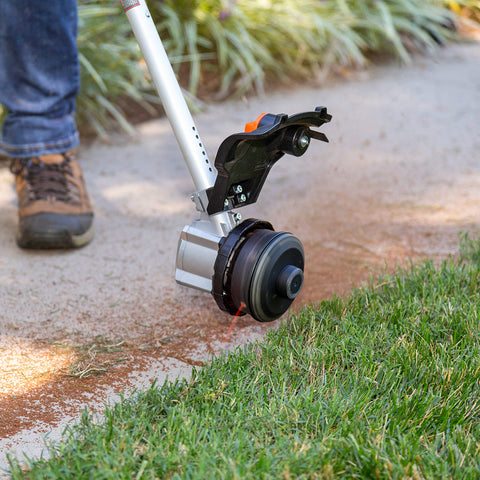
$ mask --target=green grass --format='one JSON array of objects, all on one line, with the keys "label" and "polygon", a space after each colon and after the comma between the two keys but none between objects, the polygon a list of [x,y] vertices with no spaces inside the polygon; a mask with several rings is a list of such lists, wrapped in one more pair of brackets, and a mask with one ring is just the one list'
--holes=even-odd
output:
[{"label": "green grass", "polygon": [[367,288],[358,289],[345,299],[333,298],[290,318],[261,342],[213,360],[211,364],[195,372],[190,380],[181,380],[154,387],[108,408],[104,419],[99,421],[86,411],[79,425],[69,429],[63,442],[52,449],[53,459],[32,462],[25,473],[12,458],[13,478],[166,479],[317,479],[342,478],[379,479],[441,479],[480,478],[480,302],[480,266],[478,262],[478,242],[464,239],[462,249],[467,258],[445,262],[438,266],[429,261],[381,278]]}]

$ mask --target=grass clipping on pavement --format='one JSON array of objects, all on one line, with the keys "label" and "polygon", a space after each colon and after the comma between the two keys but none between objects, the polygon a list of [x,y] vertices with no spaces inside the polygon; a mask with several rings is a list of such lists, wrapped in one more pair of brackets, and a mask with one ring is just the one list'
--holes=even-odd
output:
[{"label": "grass clipping on pavement", "polygon": [[30,462],[28,471],[23,471],[15,459],[10,459],[14,478],[167,479],[180,478],[216,479],[415,478],[478,478],[480,470],[480,387],[480,335],[479,308],[480,270],[478,245],[465,239],[462,247],[468,258],[447,261],[438,266],[429,261],[381,278],[376,284],[355,291],[345,299],[333,298],[290,318],[276,331],[270,331],[265,340],[214,360],[210,365],[195,371],[192,378],[154,387],[109,408],[100,423],[86,411],[80,423],[67,431],[63,442],[52,448],[53,459]]}]

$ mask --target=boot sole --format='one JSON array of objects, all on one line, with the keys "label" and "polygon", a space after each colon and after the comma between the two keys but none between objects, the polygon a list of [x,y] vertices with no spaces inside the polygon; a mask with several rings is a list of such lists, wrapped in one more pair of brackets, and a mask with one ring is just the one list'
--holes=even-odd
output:
[{"label": "boot sole", "polygon": [[84,233],[76,235],[71,233],[68,229],[61,229],[61,228],[27,231],[17,233],[16,242],[20,248],[29,249],[65,249],[78,248],[87,244],[93,239],[95,231],[93,223]]}]

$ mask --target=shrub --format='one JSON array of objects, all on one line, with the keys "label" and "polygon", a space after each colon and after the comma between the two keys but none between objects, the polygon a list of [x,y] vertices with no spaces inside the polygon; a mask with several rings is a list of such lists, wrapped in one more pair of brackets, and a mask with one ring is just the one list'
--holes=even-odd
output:
[{"label": "shrub", "polygon": [[[371,53],[385,52],[395,55],[405,62],[409,62],[412,51],[432,52],[436,45],[452,37],[452,15],[447,7],[461,13],[466,10],[479,19],[480,0],[443,1],[436,0],[149,0],[149,5],[168,54],[185,88],[194,95],[207,92],[218,99],[254,91],[262,93],[265,82],[306,79],[319,69],[328,70],[335,65],[364,66]],[[81,128],[105,137],[113,126],[119,126],[127,132],[131,131],[127,107],[132,106],[154,113],[151,102],[159,102],[153,91],[140,52],[119,2],[111,0],[79,0],[79,34],[78,41],[82,71],[82,90],[78,100],[78,121]]]}]

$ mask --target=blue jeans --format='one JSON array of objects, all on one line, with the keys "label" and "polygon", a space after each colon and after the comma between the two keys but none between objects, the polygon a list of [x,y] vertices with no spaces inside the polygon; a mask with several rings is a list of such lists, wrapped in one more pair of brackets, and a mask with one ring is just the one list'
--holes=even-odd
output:
[{"label": "blue jeans", "polygon": [[76,0],[0,0],[0,102],[7,110],[8,114],[3,123],[0,138],[0,149],[10,157],[25,158],[46,154],[65,152],[80,143],[74,118],[76,97],[79,91],[80,81],[78,54],[76,43],[77,25],[77,9]]}]

